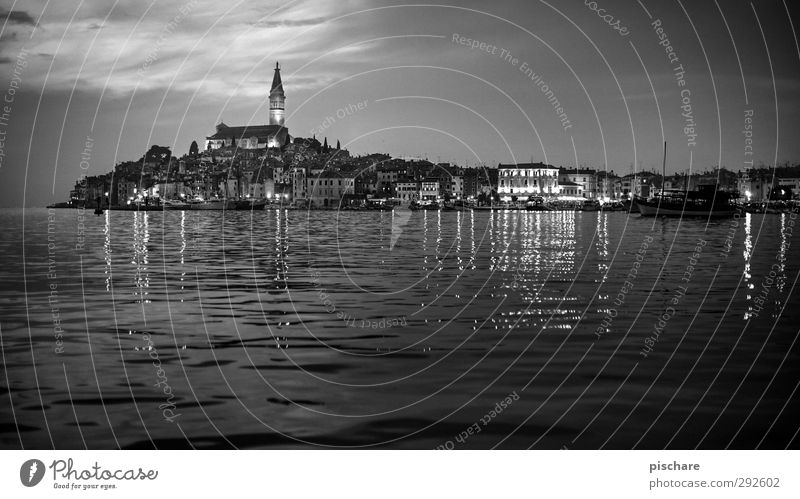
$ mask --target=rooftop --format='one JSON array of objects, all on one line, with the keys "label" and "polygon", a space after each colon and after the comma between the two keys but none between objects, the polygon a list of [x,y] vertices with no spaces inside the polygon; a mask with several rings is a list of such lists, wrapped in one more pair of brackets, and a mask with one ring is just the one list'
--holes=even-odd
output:
[{"label": "rooftop", "polygon": [[558,168],[551,165],[547,165],[543,163],[539,162],[537,163],[528,163],[508,164],[504,164],[500,163],[498,166],[499,169],[549,169],[558,170]]},{"label": "rooftop", "polygon": [[241,126],[230,127],[223,124],[221,124],[215,134],[207,137],[208,140],[219,139],[224,139],[233,137],[238,139],[245,138],[249,138],[254,136],[259,137],[268,137],[276,134],[285,127],[278,125],[263,125]]}]

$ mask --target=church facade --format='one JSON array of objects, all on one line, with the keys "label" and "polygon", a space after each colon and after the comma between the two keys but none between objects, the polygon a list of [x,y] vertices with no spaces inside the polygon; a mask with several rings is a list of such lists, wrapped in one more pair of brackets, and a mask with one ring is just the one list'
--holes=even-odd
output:
[{"label": "church facade", "polygon": [[218,149],[224,147],[236,147],[242,149],[257,149],[282,147],[289,139],[288,130],[285,126],[285,96],[280,73],[280,67],[277,62],[269,95],[269,125],[229,126],[222,122],[217,125],[215,133],[206,138],[205,149]]}]

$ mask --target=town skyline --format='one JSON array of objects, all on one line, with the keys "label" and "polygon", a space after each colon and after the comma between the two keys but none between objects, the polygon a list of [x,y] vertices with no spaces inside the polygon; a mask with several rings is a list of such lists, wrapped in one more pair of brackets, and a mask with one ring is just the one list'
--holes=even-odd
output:
[{"label": "town skyline", "polygon": [[[751,8],[748,3],[712,4],[660,10],[656,4],[630,7],[626,2],[608,1],[607,12],[620,12],[616,26],[608,25],[583,3],[568,6],[509,2],[488,13],[476,3],[455,8],[355,2],[334,6],[318,2],[228,7],[193,0],[177,6],[142,6],[126,1],[117,6],[31,3],[4,11],[2,65],[18,81],[5,128],[2,206],[40,206],[60,200],[80,174],[87,138],[92,144],[87,174],[97,175],[159,143],[180,155],[194,139],[201,142],[219,122],[253,125],[268,123],[266,95],[276,59],[282,62],[285,84],[293,89],[286,101],[286,121],[293,136],[337,140],[354,154],[387,153],[396,157],[416,157],[468,166],[537,161],[558,166],[606,169],[624,175],[632,171],[660,171],[664,140],[668,142],[667,172],[704,170],[719,165],[738,172],[751,160],[754,166],[794,163],[800,158],[800,145],[791,137],[798,124],[798,96],[797,45],[788,29],[758,29],[787,24],[794,11],[779,1]],[[691,91],[691,120],[695,133],[685,133],[681,78]],[[764,39],[734,44],[743,33],[763,33]],[[512,20],[522,11],[531,22],[523,27]],[[750,146],[746,144],[747,113],[752,116]],[[436,11],[447,12],[447,24],[435,23]],[[676,73],[671,54],[677,54],[683,71]]]}]

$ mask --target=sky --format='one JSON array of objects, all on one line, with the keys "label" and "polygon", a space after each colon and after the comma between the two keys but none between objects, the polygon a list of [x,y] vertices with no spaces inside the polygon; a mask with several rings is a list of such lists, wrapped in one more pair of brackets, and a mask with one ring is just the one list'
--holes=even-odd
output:
[{"label": "sky", "polygon": [[736,170],[750,166],[796,163],[799,159],[800,57],[796,8],[783,1],[689,0],[505,0],[492,2],[462,1],[452,5],[364,0],[257,1],[2,0],[0,8],[0,207],[33,207],[64,200],[78,176],[106,173],[118,162],[137,159],[153,144],[170,146],[175,154],[185,154],[194,139],[201,145],[220,120],[231,126],[268,123],[268,93],[276,61],[280,61],[286,97],[286,123],[292,136],[337,140],[353,154],[381,153],[470,166],[535,161],[568,167],[589,167],[623,174],[644,170],[660,171],[667,141],[666,172],[703,171],[720,165]]}]

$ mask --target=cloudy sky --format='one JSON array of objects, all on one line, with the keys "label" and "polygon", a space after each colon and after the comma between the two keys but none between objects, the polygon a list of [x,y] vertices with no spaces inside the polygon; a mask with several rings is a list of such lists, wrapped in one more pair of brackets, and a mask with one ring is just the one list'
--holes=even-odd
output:
[{"label": "cloudy sky", "polygon": [[[661,168],[662,142],[668,141],[668,171],[706,169],[718,164],[739,170],[750,160],[768,165],[800,160],[800,143],[797,139],[800,83],[800,54],[791,21],[796,14],[783,0],[743,1],[568,0],[462,1],[452,5],[409,5],[401,2],[367,0],[259,2],[90,0],[0,1],[0,92],[5,100],[0,119],[0,206],[40,206],[64,198],[88,159],[88,174],[108,172],[117,161],[137,159],[151,144],[169,145],[177,155],[185,153],[193,139],[201,143],[220,120],[232,126],[268,122],[267,96],[276,60],[281,62],[287,99],[287,124],[293,136],[318,135],[358,153],[379,152],[473,165],[532,160],[567,166],[582,165],[624,173]],[[752,156],[745,147],[745,115],[752,111]],[[695,145],[684,131],[687,120],[694,123]],[[683,64],[682,88],[673,68]],[[87,158],[82,158],[87,139],[93,144]],[[561,117],[548,96],[559,99]],[[668,60],[667,46],[678,60]]]}]

